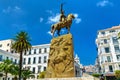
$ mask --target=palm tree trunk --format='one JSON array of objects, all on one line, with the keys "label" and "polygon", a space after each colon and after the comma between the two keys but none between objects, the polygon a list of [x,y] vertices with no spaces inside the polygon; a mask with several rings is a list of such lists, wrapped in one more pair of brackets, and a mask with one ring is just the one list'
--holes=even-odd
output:
[{"label": "palm tree trunk", "polygon": [[7,73],[5,73],[5,80],[7,80]]},{"label": "palm tree trunk", "polygon": [[19,67],[20,65],[19,74],[19,80],[21,80],[21,76],[22,68],[22,50],[20,53],[20,60]]},{"label": "palm tree trunk", "polygon": [[14,80],[17,80],[17,76],[16,77],[15,75]]},{"label": "palm tree trunk", "polygon": [[26,78],[23,78],[23,80],[26,80]]}]

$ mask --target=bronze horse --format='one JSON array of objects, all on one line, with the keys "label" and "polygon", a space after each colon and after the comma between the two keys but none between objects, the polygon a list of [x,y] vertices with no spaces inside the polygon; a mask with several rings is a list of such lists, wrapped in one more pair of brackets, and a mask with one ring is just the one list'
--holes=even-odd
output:
[{"label": "bronze horse", "polygon": [[68,29],[68,33],[70,33],[70,27],[72,23],[72,19],[74,19],[75,18],[73,14],[69,14],[66,19],[65,21],[56,23],[57,24],[53,24],[51,27],[51,31],[53,38],[54,36],[54,34],[57,29],[58,33],[57,31],[58,36],[60,36],[60,32],[61,28],[67,27],[65,28]]}]

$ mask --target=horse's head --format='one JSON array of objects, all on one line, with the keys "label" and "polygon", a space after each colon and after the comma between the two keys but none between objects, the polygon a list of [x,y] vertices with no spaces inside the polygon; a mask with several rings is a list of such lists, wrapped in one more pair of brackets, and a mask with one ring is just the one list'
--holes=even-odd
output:
[{"label": "horse's head", "polygon": [[67,18],[70,19],[74,19],[76,17],[72,14],[69,14]]}]

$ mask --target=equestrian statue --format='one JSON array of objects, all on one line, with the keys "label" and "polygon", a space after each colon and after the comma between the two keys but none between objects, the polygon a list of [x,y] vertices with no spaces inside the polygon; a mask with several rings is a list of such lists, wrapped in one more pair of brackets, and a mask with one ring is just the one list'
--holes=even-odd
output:
[{"label": "equestrian statue", "polygon": [[60,11],[60,18],[59,22],[52,25],[51,27],[51,31],[53,38],[54,36],[54,34],[57,29],[57,33],[59,37],[60,35],[60,31],[62,28],[66,28],[68,31],[68,33],[70,33],[70,29],[72,22],[73,19],[75,18],[73,14],[68,14],[68,16],[65,16],[64,12],[62,8],[63,4],[61,4]]}]

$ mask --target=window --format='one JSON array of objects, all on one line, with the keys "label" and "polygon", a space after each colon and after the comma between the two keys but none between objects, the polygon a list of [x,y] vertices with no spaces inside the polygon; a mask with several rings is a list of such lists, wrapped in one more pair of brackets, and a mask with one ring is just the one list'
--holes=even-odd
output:
[{"label": "window", "polygon": [[7,61],[9,58],[10,57],[6,57]]},{"label": "window", "polygon": [[11,45],[9,44],[8,42],[7,46]]},{"label": "window", "polygon": [[44,47],[44,53],[48,52],[47,51],[46,47],[45,49]]},{"label": "window", "polygon": [[13,61],[13,58],[11,58],[11,61]]},{"label": "window", "polygon": [[28,58],[28,64],[32,63],[31,62],[31,58]]},{"label": "window", "polygon": [[109,65],[109,71],[112,72],[113,72],[113,70],[112,65]]},{"label": "window", "polygon": [[38,66],[38,73],[42,72],[41,71],[41,66]]},{"label": "window", "polygon": [[114,37],[112,38],[113,44],[118,44],[118,40],[117,37]]},{"label": "window", "polygon": [[101,32],[102,35],[106,34],[104,33],[106,32]]},{"label": "window", "polygon": [[115,32],[115,30],[111,30],[109,31],[110,33]]},{"label": "window", "polygon": [[36,49],[34,49],[34,54],[36,54]]},{"label": "window", "polygon": [[105,53],[109,53],[110,52],[109,47],[105,47]]},{"label": "window", "polygon": [[6,50],[7,52],[9,51],[7,50]]},{"label": "window", "polygon": [[0,47],[2,47],[2,44],[0,44]]},{"label": "window", "polygon": [[26,52],[25,50],[24,55],[26,55],[27,51]]},{"label": "window", "polygon": [[36,60],[35,56],[33,59],[33,64],[35,64]]},{"label": "window", "polygon": [[33,67],[33,73],[35,73],[35,67]]},{"label": "window", "polygon": [[44,67],[44,71],[46,71],[46,67]]},{"label": "window", "polygon": [[38,63],[41,63],[41,57],[39,57]]},{"label": "window", "polygon": [[26,64],[26,58],[23,59],[23,64]]},{"label": "window", "polygon": [[31,67],[31,66],[26,67],[28,68],[29,71]]},{"label": "window", "polygon": [[7,79],[10,80],[10,78]]},{"label": "window", "polygon": [[15,51],[11,50],[11,54],[12,53]]},{"label": "window", "polygon": [[120,55],[116,55],[118,61],[120,61]]},{"label": "window", "polygon": [[14,63],[16,64],[17,62],[16,58]]},{"label": "window", "polygon": [[118,45],[114,46],[114,48],[116,53],[120,53],[120,50]]},{"label": "window", "polygon": [[48,62],[47,61],[47,59],[45,55],[44,57],[44,63]]},{"label": "window", "polygon": [[29,56],[31,54],[31,50],[29,50]]},{"label": "window", "polygon": [[104,39],[104,43],[107,44],[107,39]]},{"label": "window", "polygon": [[0,55],[0,61],[2,61],[2,55]]},{"label": "window", "polygon": [[111,60],[110,56],[107,56],[107,61],[110,62],[111,62]]},{"label": "window", "polygon": [[120,66],[119,64],[119,68],[120,70]]},{"label": "window", "polygon": [[41,49],[39,49],[39,53],[41,53]]}]

